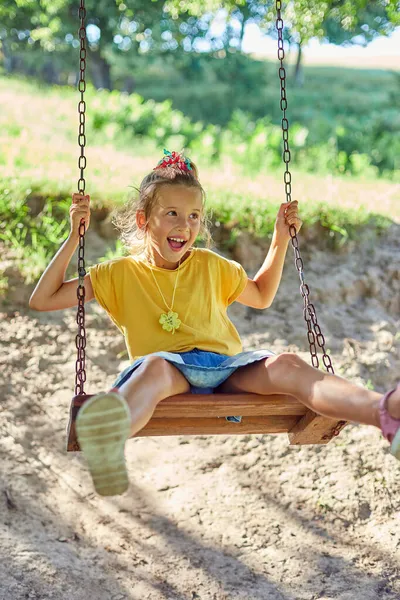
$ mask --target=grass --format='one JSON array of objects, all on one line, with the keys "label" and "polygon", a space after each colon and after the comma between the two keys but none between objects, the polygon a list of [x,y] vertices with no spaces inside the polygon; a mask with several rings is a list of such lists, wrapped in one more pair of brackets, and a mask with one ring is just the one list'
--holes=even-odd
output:
[{"label": "grass", "polygon": [[[78,177],[77,111],[78,93],[72,89],[41,87],[21,80],[0,78],[0,222],[0,239],[14,250],[16,258],[24,264],[24,275],[29,281],[38,277],[69,232],[68,212],[71,194],[76,190]],[[355,237],[360,229],[370,224],[381,229],[392,221],[400,222],[400,185],[383,180],[366,180],[313,175],[294,170],[292,199],[298,199],[302,218],[307,225],[321,224],[338,243],[345,243],[349,237]],[[238,230],[245,229],[255,236],[265,237],[271,234],[279,204],[285,201],[283,178],[283,169],[278,173],[261,173],[253,177],[247,176],[228,160],[219,165],[203,168],[199,165],[202,183],[208,195],[207,203],[212,212],[214,220],[231,230],[233,243]],[[86,190],[91,196],[93,208],[113,208],[124,202],[146,173],[152,170],[163,151],[148,139],[138,140],[134,145],[115,147],[103,136],[88,131]],[[34,197],[43,199],[43,207],[38,215],[32,215],[27,205]]]},{"label": "grass", "polygon": [[[336,55],[328,57],[323,55],[321,56],[317,53],[313,53],[309,52],[303,53],[303,64],[306,69],[314,67],[324,68],[337,67],[356,70],[370,70],[374,69],[388,71],[386,70],[400,71],[400,66],[399,57],[395,54],[390,54],[364,57],[358,56],[347,55],[343,52],[343,48],[340,48]],[[267,54],[261,55],[253,54],[254,58],[262,60],[270,60],[274,61],[276,57],[276,52],[274,51]],[[284,57],[290,65],[294,65],[297,59],[297,52],[290,52]]]}]

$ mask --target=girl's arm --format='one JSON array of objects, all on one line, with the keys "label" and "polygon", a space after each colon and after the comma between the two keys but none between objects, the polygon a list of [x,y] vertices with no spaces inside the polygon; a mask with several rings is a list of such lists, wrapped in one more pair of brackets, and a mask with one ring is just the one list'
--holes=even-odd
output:
[{"label": "girl's arm", "polygon": [[259,290],[261,301],[261,307],[266,308],[270,307],[278,290],[281,279],[288,246],[290,240],[283,238],[280,239],[275,230],[267,256],[262,266],[255,276],[254,280]]},{"label": "girl's arm", "polygon": [[[59,310],[72,307],[78,304],[77,292],[78,282],[78,278],[73,279],[68,281],[64,281],[66,270],[79,243],[79,225],[81,220],[85,220],[86,230],[90,221],[89,196],[84,197],[74,193],[70,211],[71,227],[71,231],[67,239],[52,260],[44,272],[34,290],[29,301],[29,307],[34,310],[41,311],[50,311]],[[85,302],[92,300],[94,295],[89,274],[84,277],[85,293]]]},{"label": "girl's arm", "polygon": [[298,233],[303,223],[299,218],[298,213],[298,201],[294,201],[289,203],[283,203],[279,210],[276,221],[272,241],[266,258],[262,266],[255,276],[253,280],[249,279],[246,288],[237,299],[238,302],[255,308],[262,309],[270,307],[278,290],[282,275],[285,258],[289,242],[291,238],[290,231],[290,226],[293,225]]}]

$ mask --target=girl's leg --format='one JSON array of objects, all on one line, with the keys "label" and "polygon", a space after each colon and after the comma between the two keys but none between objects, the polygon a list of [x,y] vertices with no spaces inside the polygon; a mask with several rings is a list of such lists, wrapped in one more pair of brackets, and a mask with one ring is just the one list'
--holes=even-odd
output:
[{"label": "girl's leg", "polygon": [[179,370],[166,360],[158,356],[149,356],[134,372],[127,382],[126,382],[117,390],[125,399],[128,404],[131,415],[131,436],[133,436],[147,424],[151,417],[158,403],[167,397],[187,392],[191,389],[188,382]]},{"label": "girl's leg", "polygon": [[[342,378],[317,369],[309,365],[294,353],[284,353],[240,368],[227,379],[217,390],[223,393],[237,393],[242,391],[266,395],[273,394],[287,394],[293,396],[316,413],[338,420],[345,420],[380,427],[379,410],[379,404],[382,394],[365,389]],[[400,388],[392,394],[388,404],[388,410],[393,418],[400,418]]]},{"label": "girl's leg", "polygon": [[169,396],[186,392],[190,387],[187,381],[175,367],[160,357],[153,356],[146,359],[135,371],[130,379],[119,390],[114,388],[110,392],[102,393],[92,397],[81,407],[76,420],[76,430],[80,446],[87,461],[96,491],[102,496],[112,496],[124,493],[130,486],[125,462],[124,449],[126,440],[143,428],[150,419],[158,402]]}]

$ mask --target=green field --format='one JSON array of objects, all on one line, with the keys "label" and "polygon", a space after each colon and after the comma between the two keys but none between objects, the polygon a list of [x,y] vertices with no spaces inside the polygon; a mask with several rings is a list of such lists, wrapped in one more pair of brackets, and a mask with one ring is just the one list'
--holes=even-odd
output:
[{"label": "green field", "polygon": [[[29,280],[38,277],[50,258],[69,232],[68,210],[71,194],[76,191],[78,176],[77,111],[78,93],[72,89],[41,87],[26,81],[2,78],[0,82],[0,103],[3,108],[0,117],[0,239],[15,250],[16,255],[25,266],[23,270]],[[331,237],[333,245],[344,243],[371,223],[380,230],[392,221],[400,222],[400,185],[383,179],[366,179],[305,173],[293,168],[293,199],[298,199],[305,226],[319,223]],[[284,201],[283,168],[274,169],[266,168],[251,176],[246,176],[238,164],[227,157],[212,165],[193,154],[192,158],[199,166],[201,180],[207,192],[207,206],[212,212],[212,218],[232,233],[233,242],[238,231],[246,230],[256,237],[264,237],[271,234],[279,204]],[[88,166],[86,174],[87,192],[91,194],[93,209],[104,207],[110,210],[127,199],[146,173],[151,170],[162,155],[162,146],[148,137],[133,138],[131,142],[122,136],[120,144],[114,130],[111,135],[107,130],[96,131],[89,127],[87,148]],[[28,207],[34,197],[46,199],[45,209],[40,215],[31,216]]]}]

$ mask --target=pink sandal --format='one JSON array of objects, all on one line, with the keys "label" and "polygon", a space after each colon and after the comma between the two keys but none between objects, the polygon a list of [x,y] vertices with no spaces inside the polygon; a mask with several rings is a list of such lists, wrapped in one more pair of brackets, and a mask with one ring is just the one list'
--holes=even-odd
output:
[{"label": "pink sandal", "polygon": [[387,402],[392,393],[400,386],[400,382],[396,388],[386,393],[380,401],[379,409],[381,430],[384,436],[391,444],[391,453],[400,461],[400,419],[393,418],[387,411]]}]

